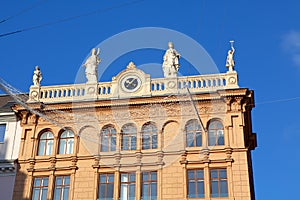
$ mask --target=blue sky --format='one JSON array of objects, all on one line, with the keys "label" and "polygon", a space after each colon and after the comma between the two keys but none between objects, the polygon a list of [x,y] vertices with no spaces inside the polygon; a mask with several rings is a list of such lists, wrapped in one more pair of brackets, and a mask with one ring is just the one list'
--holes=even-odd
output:
[{"label": "blue sky", "polygon": [[[61,1],[57,0],[39,1],[21,1],[11,0],[1,2],[0,13],[0,21],[10,16],[15,16],[9,20],[0,24],[0,34],[5,33],[91,12],[103,8],[103,11],[76,19],[39,28],[0,38],[0,60],[1,78],[20,90],[26,92],[31,84],[32,73],[35,65],[40,65],[43,75],[42,85],[65,84],[74,83],[81,64],[92,48],[113,35],[131,29],[145,27],[161,27],[171,29],[182,33],[192,38],[202,45],[215,62],[220,72],[226,72],[225,61],[230,39],[235,40],[236,55],[235,53],[236,66],[239,76],[239,85],[255,90],[255,96],[256,106],[253,111],[253,130],[258,134],[258,147],[253,153],[253,162],[256,196],[258,200],[273,199],[292,199],[299,188],[300,173],[298,173],[300,163],[299,148],[300,132],[299,127],[300,99],[291,99],[300,96],[299,78],[300,74],[300,2],[296,0],[274,1],[203,0],[187,1],[166,0],[164,1],[146,0],[126,6],[118,6],[124,1]],[[161,62],[163,51],[154,51],[146,50],[128,53],[122,56],[113,63],[101,79],[108,80],[125,67],[131,59],[138,65]],[[16,16],[19,11],[34,5],[39,2],[39,5],[28,11]],[[183,75],[189,73],[183,62],[181,70]]]}]

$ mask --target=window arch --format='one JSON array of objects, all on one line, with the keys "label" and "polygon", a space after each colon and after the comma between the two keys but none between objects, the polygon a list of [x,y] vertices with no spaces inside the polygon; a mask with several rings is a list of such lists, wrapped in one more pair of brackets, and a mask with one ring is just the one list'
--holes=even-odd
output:
[{"label": "window arch", "polygon": [[197,120],[193,119],[187,122],[185,126],[186,140],[186,147],[198,147],[202,146],[202,134],[200,125]]},{"label": "window arch", "polygon": [[62,132],[60,136],[59,145],[59,154],[71,154],[73,153],[74,141],[74,135],[73,131],[69,130],[66,130]]},{"label": "window arch", "polygon": [[127,124],[123,126],[121,130],[121,138],[122,136],[121,143],[121,149],[124,150],[136,150],[136,140],[137,130],[134,124]]},{"label": "window arch", "polygon": [[224,128],[222,122],[218,120],[213,120],[209,123],[208,130],[208,136],[209,134],[208,140],[208,144],[209,146],[213,146],[224,145]]},{"label": "window arch", "polygon": [[157,149],[158,147],[157,143],[159,142],[157,140],[158,136],[158,132],[157,128],[154,124],[150,123],[143,125],[142,130],[142,149],[146,150],[147,149]]},{"label": "window arch", "polygon": [[100,134],[100,148],[101,152],[105,152],[114,151],[116,150],[116,130],[112,125],[108,125],[104,127],[103,127]]},{"label": "window arch", "polygon": [[49,131],[47,131],[40,135],[38,149],[38,154],[39,156],[46,155],[51,155],[52,153],[53,146],[54,140],[53,133]]}]

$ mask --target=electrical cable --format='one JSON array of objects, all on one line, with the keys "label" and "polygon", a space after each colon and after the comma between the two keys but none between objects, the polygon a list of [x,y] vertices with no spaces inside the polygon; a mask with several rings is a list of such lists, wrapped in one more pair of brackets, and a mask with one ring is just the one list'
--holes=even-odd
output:
[{"label": "electrical cable", "polygon": [[31,6],[24,9],[20,11],[13,15],[9,16],[4,19],[0,21],[0,24],[12,19],[24,13],[26,13],[26,12],[31,10],[45,2],[49,0],[42,0],[40,1],[35,4],[31,5]]},{"label": "electrical cable", "polygon": [[84,17],[98,13],[101,13],[109,11],[115,9],[120,8],[138,3],[146,0],[136,0],[126,3],[124,3],[106,8],[102,9],[98,9],[91,12],[86,13],[79,15],[69,17],[54,21],[38,25],[29,27],[14,31],[1,34],[0,33],[0,38],[3,37],[19,33],[36,29],[41,28],[47,26],[53,25],[69,21],[74,20],[79,18]]}]

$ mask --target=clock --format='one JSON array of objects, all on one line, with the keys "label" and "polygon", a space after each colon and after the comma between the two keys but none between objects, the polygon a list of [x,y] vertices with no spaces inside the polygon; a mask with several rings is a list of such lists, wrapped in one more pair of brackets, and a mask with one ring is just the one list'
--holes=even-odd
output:
[{"label": "clock", "polygon": [[126,92],[134,92],[138,90],[141,86],[141,79],[136,75],[128,75],[124,77],[121,81],[121,88]]}]

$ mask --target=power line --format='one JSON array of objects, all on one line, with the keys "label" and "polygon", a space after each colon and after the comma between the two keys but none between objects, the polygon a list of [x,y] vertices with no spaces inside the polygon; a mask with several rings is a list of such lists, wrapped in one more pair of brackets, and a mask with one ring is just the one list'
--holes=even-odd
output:
[{"label": "power line", "polygon": [[0,21],[0,24],[12,19],[30,10],[31,10],[45,2],[49,0],[42,0],[40,1],[35,4],[33,4],[33,5],[22,10],[13,15],[9,16],[4,19]]},{"label": "power line", "polygon": [[1,34],[0,33],[0,37],[3,37],[19,33],[36,29],[41,28],[47,26],[53,25],[69,21],[74,20],[78,18],[84,17],[98,13],[101,13],[109,11],[115,9],[120,8],[138,3],[146,0],[136,0],[130,2],[121,4],[114,6],[109,7],[104,9],[98,9],[88,13],[86,13],[79,15],[73,16],[50,22],[34,26],[14,31]]}]

